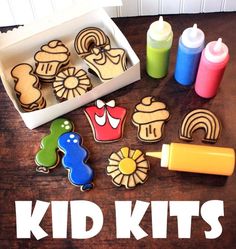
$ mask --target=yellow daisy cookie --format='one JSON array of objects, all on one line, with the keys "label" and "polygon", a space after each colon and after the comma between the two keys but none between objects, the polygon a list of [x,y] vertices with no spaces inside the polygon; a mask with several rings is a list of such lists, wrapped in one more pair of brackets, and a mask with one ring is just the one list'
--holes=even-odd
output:
[{"label": "yellow daisy cookie", "polygon": [[142,185],[147,179],[147,173],[149,169],[149,165],[148,161],[144,158],[144,153],[139,150],[133,150],[127,147],[122,147],[118,152],[112,153],[110,157],[109,158],[109,164],[107,167],[107,174],[111,176],[112,177],[112,181],[115,185],[119,186],[124,185],[127,189],[132,188],[134,188],[137,184],[141,183]]}]

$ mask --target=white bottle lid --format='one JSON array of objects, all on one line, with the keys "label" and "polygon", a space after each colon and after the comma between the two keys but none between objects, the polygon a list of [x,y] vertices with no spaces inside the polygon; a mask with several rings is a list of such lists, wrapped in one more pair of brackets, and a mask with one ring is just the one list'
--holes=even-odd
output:
[{"label": "white bottle lid", "polygon": [[181,39],[182,39],[182,44],[183,42],[184,46],[191,48],[197,48],[203,45],[204,41],[205,41],[205,37],[204,33],[201,29],[197,28],[197,24],[194,24],[193,27],[188,28],[183,31]]},{"label": "white bottle lid", "polygon": [[171,25],[168,22],[164,21],[162,16],[160,16],[158,21],[153,22],[150,26],[149,31],[149,33],[152,39],[155,40],[160,41],[167,40],[170,35],[171,35],[172,31]]},{"label": "white bottle lid", "polygon": [[216,41],[213,41],[207,44],[207,45],[205,49],[205,55],[206,59],[210,61],[215,63],[219,63],[223,61],[224,61],[228,54],[228,47],[222,42],[222,38],[220,38]]},{"label": "white bottle lid", "polygon": [[170,145],[168,144],[164,144],[162,145],[161,160],[161,167],[163,167],[168,168],[169,164],[169,159],[170,149]]}]

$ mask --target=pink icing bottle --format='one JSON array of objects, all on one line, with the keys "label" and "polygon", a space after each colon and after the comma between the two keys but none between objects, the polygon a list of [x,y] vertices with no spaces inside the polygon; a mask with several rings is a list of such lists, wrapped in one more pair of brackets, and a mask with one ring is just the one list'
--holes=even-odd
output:
[{"label": "pink icing bottle", "polygon": [[204,98],[211,98],[215,96],[218,88],[223,76],[226,67],[229,59],[228,47],[223,43],[220,37],[217,41],[213,41],[207,44],[204,50],[203,50],[196,79],[195,86],[195,90],[198,95]]}]

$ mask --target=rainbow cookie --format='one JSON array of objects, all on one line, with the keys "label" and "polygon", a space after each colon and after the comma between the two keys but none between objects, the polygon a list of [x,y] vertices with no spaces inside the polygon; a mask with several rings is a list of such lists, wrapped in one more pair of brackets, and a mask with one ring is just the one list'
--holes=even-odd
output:
[{"label": "rainbow cookie", "polygon": [[133,124],[138,127],[138,137],[141,141],[146,142],[156,142],[161,140],[163,136],[163,131],[165,122],[170,118],[170,116],[169,112],[166,108],[166,106],[164,103],[154,100],[156,99],[152,96],[148,96],[143,98],[140,103],[136,105],[134,115],[133,113],[132,120]]},{"label": "rainbow cookie", "polygon": [[127,70],[126,61],[126,53],[124,49],[120,48],[111,48],[109,44],[104,47],[99,47],[101,48],[94,47],[91,51],[91,53],[83,58],[91,71],[95,73],[100,79],[101,81],[105,82],[110,80],[120,75],[126,70]]},{"label": "rainbow cookie", "polygon": [[14,91],[15,89],[15,91],[21,106],[24,111],[28,112],[37,110],[42,109],[46,107],[46,102],[42,95],[38,78],[33,72],[33,69],[31,65],[24,63],[17,65],[12,69],[11,74],[14,79],[15,83]]},{"label": "rainbow cookie", "polygon": [[211,111],[204,109],[196,109],[187,114],[183,119],[180,131],[180,139],[182,139],[188,141],[192,141],[193,139],[192,135],[195,131],[199,129],[203,129],[205,132],[205,136],[202,141],[205,142],[211,143],[215,143],[220,135],[221,127],[220,121],[218,119]]},{"label": "rainbow cookie", "polygon": [[115,185],[120,187],[122,185],[126,187],[127,189],[134,188],[138,183],[142,184],[146,181],[148,176],[147,174],[149,169],[149,165],[148,161],[144,158],[144,153],[139,150],[133,150],[127,147],[123,147],[117,152],[111,154],[109,158],[109,164],[106,169],[108,175],[112,176],[112,181]]},{"label": "rainbow cookie", "polygon": [[36,64],[36,70],[35,72],[38,76],[41,81],[50,83],[54,81],[55,77],[61,68],[69,63],[70,55],[70,53],[68,49],[61,41],[57,40],[52,40],[47,44],[42,46],[40,50],[35,54],[34,58],[37,63]]},{"label": "rainbow cookie", "polygon": [[76,51],[79,56],[83,58],[85,56],[90,54],[92,49],[95,47],[104,47],[109,44],[110,44],[110,41],[108,37],[102,30],[96,27],[89,27],[80,31],[77,35],[75,39],[74,46]]},{"label": "rainbow cookie", "polygon": [[95,141],[100,142],[113,142],[121,139],[123,135],[124,124],[125,122],[127,111],[125,108],[121,107],[115,105],[115,101],[114,100],[108,101],[110,102],[105,103],[101,100],[97,100],[95,104],[95,106],[90,106],[84,109],[84,111],[89,121],[92,128]]},{"label": "rainbow cookie", "polygon": [[81,146],[82,142],[81,136],[77,133],[73,132],[69,132],[60,136],[58,140],[58,146],[59,148],[64,154],[62,161],[63,166],[68,170],[68,176],[69,180],[72,184],[76,186],[80,186],[81,191],[84,191],[89,190],[93,188],[93,182],[92,184],[93,176],[93,170],[86,163],[88,157],[88,153],[82,145]]},{"label": "rainbow cookie", "polygon": [[60,118],[55,120],[51,123],[50,130],[50,134],[44,137],[41,141],[40,149],[37,153],[35,157],[35,161],[38,166],[37,165],[36,171],[44,173],[48,173],[50,169],[51,169],[57,166],[59,162],[58,147],[58,139],[61,135],[65,133],[73,130],[73,125],[69,120],[62,118]]},{"label": "rainbow cookie", "polygon": [[85,71],[81,69],[77,69],[74,67],[70,67],[63,70],[58,73],[54,82],[53,83],[53,87],[56,97],[60,100],[67,100],[76,97],[80,96],[93,88],[90,80]]}]

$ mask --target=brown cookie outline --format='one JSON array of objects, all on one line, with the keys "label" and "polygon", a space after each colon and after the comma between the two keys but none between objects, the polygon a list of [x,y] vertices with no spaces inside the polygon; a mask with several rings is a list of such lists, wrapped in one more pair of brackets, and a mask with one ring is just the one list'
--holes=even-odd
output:
[{"label": "brown cookie outline", "polygon": [[[112,79],[118,76],[127,70],[126,61],[126,57],[127,55],[125,50],[121,48],[111,48],[110,45],[105,46],[107,47],[101,48],[94,48],[92,53],[91,53],[83,58],[92,71],[102,80],[100,81],[107,81]],[[106,67],[107,62],[108,62],[110,61],[113,66],[113,69],[109,68],[110,76],[106,76],[103,74],[103,70],[105,73],[108,69],[108,67]],[[121,68],[120,66],[118,73],[114,73],[116,72],[115,68],[120,64]]]},{"label": "brown cookie outline", "polygon": [[[87,74],[83,69],[74,67],[69,67],[60,71],[57,75],[55,80],[52,85],[54,90],[54,92],[57,98],[58,99],[62,101],[77,97],[82,95],[88,91],[92,89],[92,84],[90,79]],[[74,82],[72,82],[72,84],[78,83],[76,84],[78,85],[71,87],[65,85],[67,80],[67,84],[71,83],[69,81],[72,80],[72,76],[74,78]],[[59,96],[58,92],[62,91],[63,90],[62,94]],[[83,92],[82,94],[81,92],[81,88]],[[71,95],[72,92],[72,97]]]},{"label": "brown cookie outline", "polygon": [[[126,146],[127,147],[123,147],[119,150],[111,153],[108,159],[109,163],[106,168],[106,174],[112,177],[112,182],[115,186],[119,187],[123,186],[127,189],[134,189],[137,185],[142,184],[143,184],[147,181],[148,177],[148,172],[150,169],[150,165],[148,161],[145,156],[145,153],[138,149],[132,149]],[[136,166],[133,172],[122,172],[121,166],[120,164],[122,160],[126,159],[131,160],[135,162]],[[125,166],[126,165],[129,169],[129,165],[123,162],[123,166]],[[134,184],[129,184],[131,179],[131,183],[134,182],[132,183]]]},{"label": "brown cookie outline", "polygon": [[[42,93],[40,89],[41,87],[38,77],[34,73],[33,67],[30,64],[26,63],[21,63],[17,65],[11,70],[11,75],[13,78],[15,83],[14,90],[22,108],[24,111],[28,112],[45,108],[46,106],[46,100],[43,98]],[[19,67],[28,67],[28,70],[25,71],[28,72],[28,76],[32,77],[35,81],[31,83],[31,87],[39,93],[39,97],[32,102],[30,103],[23,103],[21,99],[21,97],[23,94],[17,87],[21,79],[21,82],[23,79],[21,78],[20,80],[19,75],[23,74],[22,75],[23,77],[27,77],[25,73],[18,74],[18,76],[14,73],[17,68],[18,68],[19,71]],[[28,81],[23,81],[28,83],[30,81],[26,80]],[[29,88],[27,88],[27,93],[29,90]],[[23,70],[22,68],[21,72]]]},{"label": "brown cookie outline", "polygon": [[[69,64],[70,60],[70,54],[69,50],[64,43],[60,40],[52,40],[48,42],[48,43],[41,46],[39,51],[36,52],[34,56],[34,60],[36,61],[36,67],[35,72],[38,76],[42,82],[47,83],[51,83],[55,78],[55,77],[61,68],[66,66]],[[48,54],[50,54],[50,52],[52,56],[57,55],[62,55],[62,54],[67,56],[67,59],[62,61],[58,60],[50,60],[43,63],[44,62],[40,61],[36,58],[38,54],[38,56],[43,53]],[[52,68],[52,63],[54,63],[56,62],[59,64],[56,66],[55,73],[52,75],[47,75],[48,71],[50,71]],[[48,63],[46,67],[46,74],[41,74],[38,72],[37,71],[40,64],[41,62],[43,69],[41,69],[41,71],[44,70],[44,64]],[[57,52],[56,51],[56,47],[60,47],[65,48],[65,51],[61,51]],[[45,51],[45,47],[48,46],[49,48],[49,50],[55,50],[55,52],[51,52]],[[56,46],[51,48],[49,44],[56,43]],[[51,66],[50,64],[51,62]]]},{"label": "brown cookie outline", "polygon": [[[153,96],[144,96],[139,103],[135,105],[135,110],[132,116],[132,118],[131,120],[133,124],[137,127],[138,127],[137,136],[140,141],[147,143],[151,143],[158,142],[163,139],[164,135],[164,127],[165,123],[169,121],[171,117],[170,112],[169,112],[165,103],[160,101],[156,101],[156,98]],[[144,104],[143,104],[143,100],[147,98],[150,98],[151,104],[157,102],[155,103],[159,103],[163,105],[163,108],[161,108],[151,112],[146,112],[149,113],[151,116],[151,114],[156,112],[159,111],[164,111],[168,113],[168,116],[164,118],[156,120],[155,121],[156,122],[163,122],[160,128],[160,135],[159,137],[155,134],[156,128],[155,128],[152,133],[151,125],[154,121],[142,124],[142,125],[147,124],[145,125],[149,124],[148,129],[146,127],[146,137],[148,137],[148,134],[154,134],[154,137],[157,137],[156,139],[148,140],[144,138],[139,134],[141,134],[141,124],[137,123],[134,119],[135,114],[138,112],[137,109],[137,107],[141,104],[146,105]],[[151,105],[147,105],[145,106],[149,106]]]},{"label": "brown cookie outline", "polygon": [[203,129],[205,131],[205,135],[203,139],[202,138],[202,142],[209,143],[216,143],[220,135],[222,128],[221,122],[219,120],[215,114],[207,109],[201,108],[199,108],[191,111],[185,115],[183,119],[181,124],[181,128],[179,130],[179,138],[186,141],[193,141],[193,138],[192,133],[199,129]]},{"label": "brown cookie outline", "polygon": [[104,47],[109,44],[110,44],[110,40],[108,36],[106,35],[104,31],[97,27],[88,27],[83,29],[76,35],[76,37],[74,43],[74,47],[76,52],[79,56],[83,58],[91,53],[91,49],[95,47]]}]

